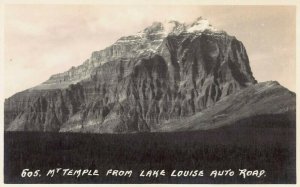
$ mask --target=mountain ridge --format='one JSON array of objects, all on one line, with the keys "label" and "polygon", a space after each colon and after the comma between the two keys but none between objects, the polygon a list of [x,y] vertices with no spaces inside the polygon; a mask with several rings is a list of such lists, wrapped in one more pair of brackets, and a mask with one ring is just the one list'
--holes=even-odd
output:
[{"label": "mountain ridge", "polygon": [[[183,23],[173,20],[162,22],[155,22],[150,26],[139,32],[133,35],[125,36],[119,38],[116,42],[109,46],[99,51],[92,52],[91,57],[86,60],[80,65],[76,67],[73,66],[68,70],[64,72],[52,75],[48,80],[39,85],[32,88],[33,90],[38,89],[46,89],[65,88],[71,84],[76,83],[89,77],[92,72],[94,68],[101,66],[103,63],[120,58],[128,57],[132,57],[142,55],[146,53],[156,53],[158,48],[161,44],[163,39],[169,35],[178,35],[184,33],[194,33],[200,34],[205,31],[207,32],[211,32],[215,34],[224,34],[224,36],[229,37],[225,31],[218,30],[213,27],[209,24],[208,20],[198,17],[194,22],[187,24]],[[121,54],[119,54],[114,51],[121,51]],[[134,52],[131,55],[131,51],[136,51]],[[52,85],[56,83],[56,86]],[[124,44],[126,45],[124,48]]]},{"label": "mountain ridge", "polygon": [[[271,102],[283,99],[274,110],[281,111],[280,106],[289,105],[290,110],[295,110],[295,95],[286,95],[286,89],[275,83],[264,83],[258,84],[252,73],[247,53],[243,44],[233,36],[229,36],[226,32],[217,30],[210,25],[207,20],[200,18],[190,25],[172,21],[173,27],[169,27],[167,32],[162,23],[156,22],[134,36],[122,37],[112,45],[98,52],[93,52],[91,58],[87,60],[80,66],[71,68],[69,71],[51,76],[49,80],[42,84],[14,95],[5,101],[5,130],[12,131],[42,131],[116,133],[125,133],[163,130],[170,125],[169,121],[189,120],[198,116],[202,111],[212,110],[221,112],[216,106],[226,98],[248,88],[253,91],[248,93],[242,92],[245,97],[250,97],[257,87],[263,87],[259,95],[260,101],[247,110],[256,110],[261,106],[261,102],[266,101],[266,106],[270,101],[269,96],[276,99]],[[233,109],[235,105],[234,99],[224,103]],[[268,113],[268,109],[263,107],[259,114]],[[233,113],[230,117],[234,118],[231,123],[240,118]],[[206,114],[213,120],[214,111]],[[236,108],[237,111],[248,105],[244,104],[242,108]],[[208,125],[214,126],[211,120]],[[193,123],[196,129],[201,128]],[[246,111],[240,115],[245,117]],[[178,128],[167,128],[177,130]]]}]

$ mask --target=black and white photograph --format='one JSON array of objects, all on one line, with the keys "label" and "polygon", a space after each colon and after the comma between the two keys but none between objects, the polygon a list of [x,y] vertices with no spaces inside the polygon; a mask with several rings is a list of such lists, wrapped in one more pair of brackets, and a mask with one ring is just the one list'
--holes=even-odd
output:
[{"label": "black and white photograph", "polygon": [[222,4],[208,4],[168,1],[161,3],[140,2],[133,3],[98,1],[82,3],[42,3],[2,3],[3,56],[1,77],[3,142],[2,178],[4,184],[297,184],[296,149],[296,87],[297,68],[296,64],[297,4],[295,0],[288,4]]}]

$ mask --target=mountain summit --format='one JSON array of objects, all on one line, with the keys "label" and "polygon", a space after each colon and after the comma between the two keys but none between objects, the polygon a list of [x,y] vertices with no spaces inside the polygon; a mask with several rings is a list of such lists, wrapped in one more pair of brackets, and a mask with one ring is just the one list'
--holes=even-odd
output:
[{"label": "mountain summit", "polygon": [[[200,17],[195,22],[188,24],[172,21],[165,23],[156,22],[134,35],[122,37],[112,45],[102,50],[93,52],[90,58],[78,67],[73,67],[68,71],[51,76],[49,80],[35,87],[16,94],[5,101],[5,130],[12,131],[44,131],[77,132],[110,133],[124,133],[150,131],[165,131],[214,128],[232,123],[243,118],[269,113],[280,114],[295,111],[295,95],[275,82],[257,84],[253,77],[245,47],[239,40],[223,31],[218,30],[211,26],[208,21]],[[222,116],[222,121],[216,125],[213,119],[218,116]],[[184,125],[185,121],[193,121],[188,127]],[[247,98],[246,102],[242,102],[243,98]],[[202,125],[196,121],[200,120]],[[182,124],[178,124],[179,120]]]},{"label": "mountain summit", "polygon": [[169,21],[161,22],[155,22],[151,25],[142,31],[140,31],[133,35],[121,37],[112,45],[108,47],[103,50],[93,52],[90,58],[86,60],[83,64],[77,67],[73,67],[68,71],[51,76],[49,80],[38,86],[32,89],[43,89],[60,88],[64,88],[70,85],[78,82],[89,77],[92,71],[97,67],[107,62],[121,58],[131,58],[139,56],[144,56],[148,55],[152,53],[159,53],[159,48],[162,44],[165,38],[169,36],[173,36],[186,35],[192,34],[196,36],[201,35],[204,31],[207,35],[209,33],[217,35],[218,34],[227,34],[222,32],[224,31],[219,31],[213,27],[209,24],[208,20],[199,17],[193,22],[189,24],[182,23],[173,20]]}]

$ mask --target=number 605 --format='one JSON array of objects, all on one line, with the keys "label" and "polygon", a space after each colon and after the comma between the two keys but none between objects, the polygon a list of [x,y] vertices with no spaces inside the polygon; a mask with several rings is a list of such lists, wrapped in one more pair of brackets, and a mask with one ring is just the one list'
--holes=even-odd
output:
[{"label": "number 605", "polygon": [[21,177],[38,177],[39,175],[40,170],[31,171],[28,169],[23,169],[21,175]]}]

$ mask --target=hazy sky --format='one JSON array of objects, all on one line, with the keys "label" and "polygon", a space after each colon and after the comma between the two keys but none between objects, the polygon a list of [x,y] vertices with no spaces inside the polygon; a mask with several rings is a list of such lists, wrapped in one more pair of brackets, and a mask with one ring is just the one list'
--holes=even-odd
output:
[{"label": "hazy sky", "polygon": [[8,97],[15,93],[34,86],[43,82],[48,79],[50,75],[68,70],[72,66],[80,65],[85,60],[90,57],[91,51],[100,50],[112,44],[121,36],[133,34],[143,29],[154,21],[164,21],[173,19],[185,22],[191,22],[196,18],[201,16],[209,20],[214,27],[225,30],[228,34],[236,36],[245,45],[250,61],[250,65],[255,77],[259,81],[275,80],[292,91],[296,91],[296,34],[295,30],[296,8],[291,6],[200,6],[196,5],[178,6],[155,5],[151,6],[141,5],[137,6],[129,5],[6,5],[4,21],[4,50],[5,60],[4,64],[5,78],[5,87],[4,96]]}]

